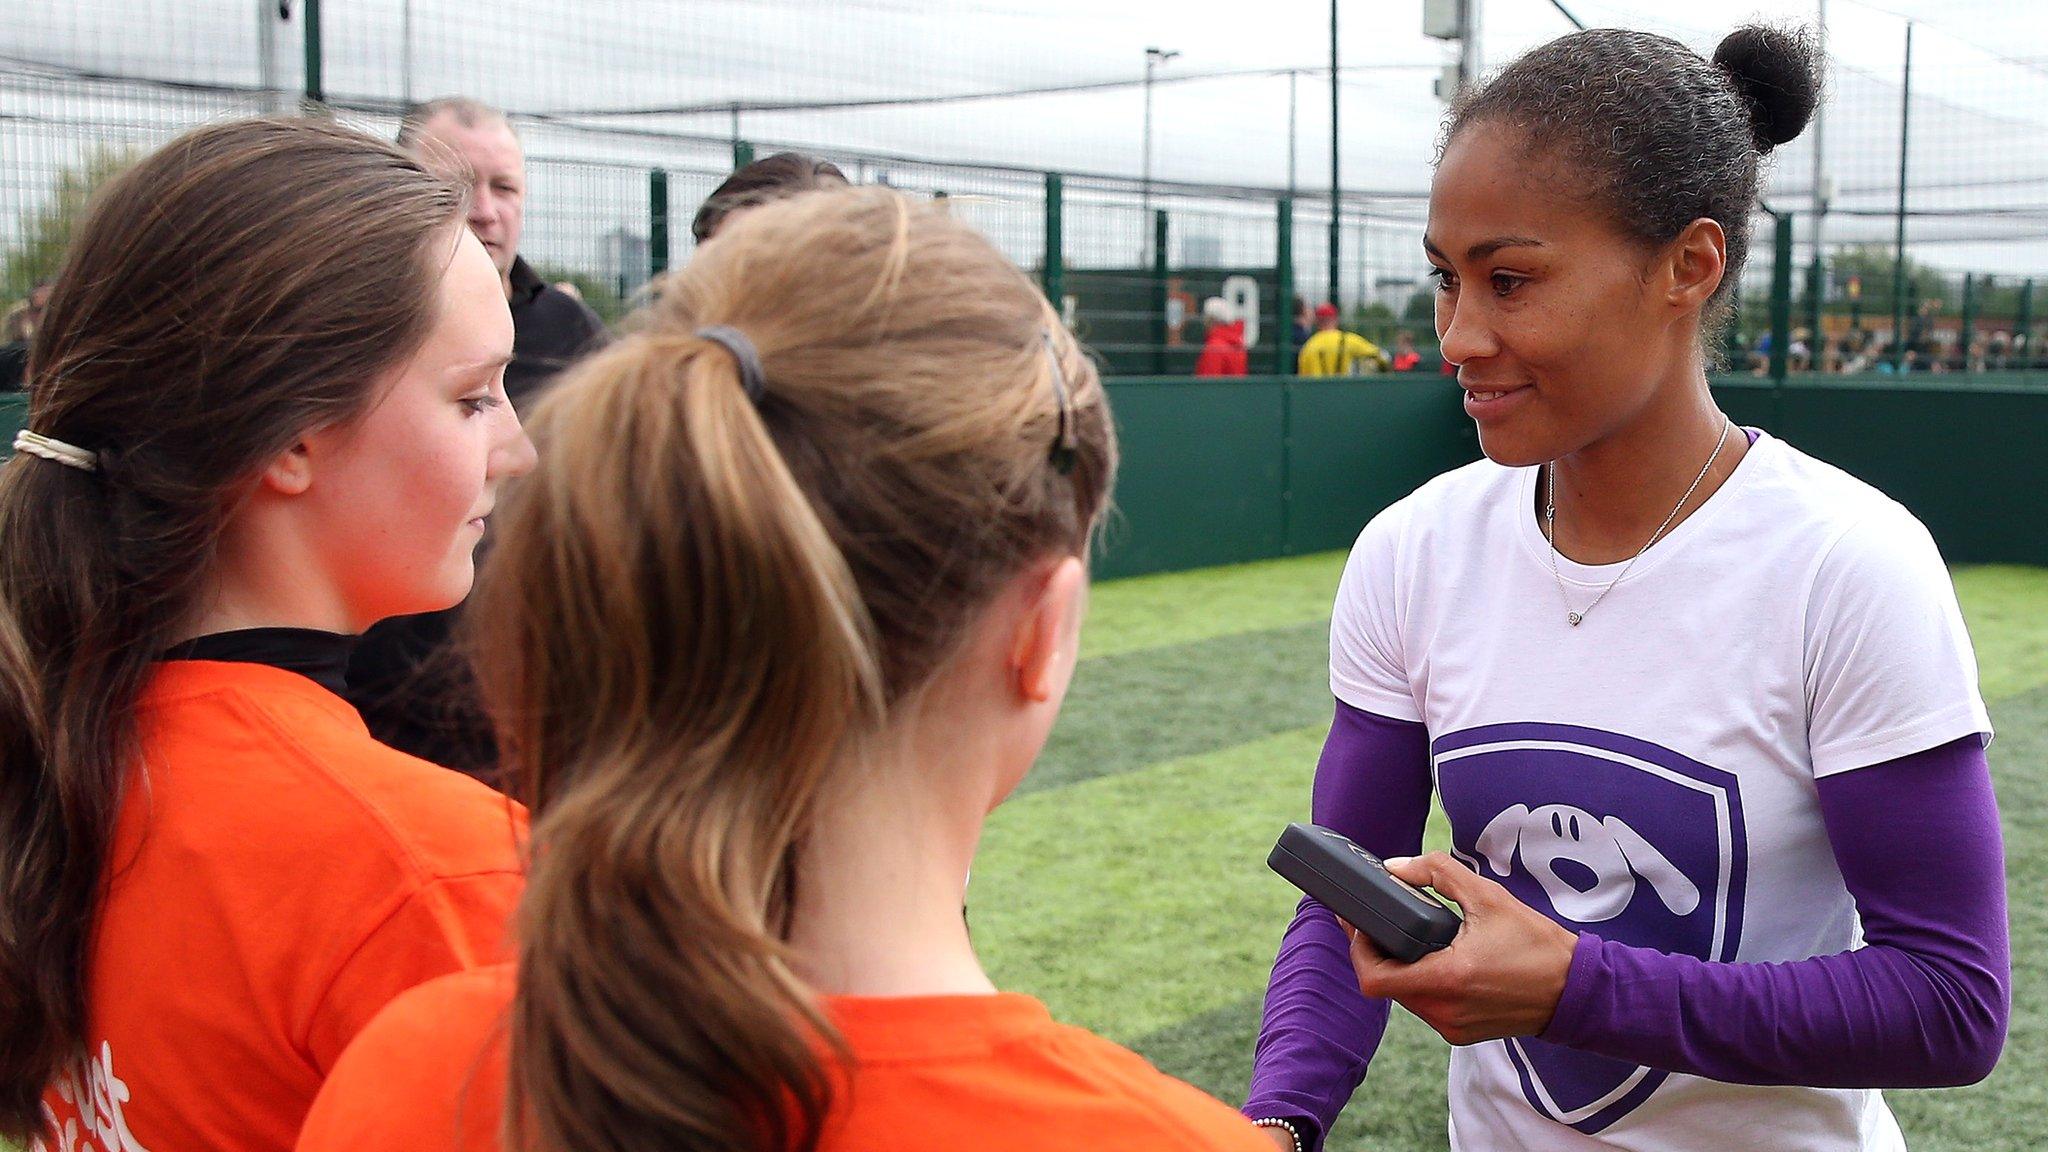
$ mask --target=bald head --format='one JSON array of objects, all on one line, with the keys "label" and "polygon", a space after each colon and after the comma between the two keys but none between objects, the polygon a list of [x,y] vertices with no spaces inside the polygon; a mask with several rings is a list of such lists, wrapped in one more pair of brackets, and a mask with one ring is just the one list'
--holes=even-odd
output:
[{"label": "bald head", "polygon": [[467,222],[489,254],[509,292],[509,274],[520,244],[526,186],[523,149],[507,117],[501,111],[467,97],[443,97],[417,106],[401,124],[397,142],[436,169],[464,175],[472,187]]},{"label": "bald head", "polygon": [[464,96],[443,96],[413,105],[401,121],[396,141],[401,148],[415,149],[431,122],[447,118],[462,128],[472,129],[493,125],[503,126],[508,133],[513,131],[509,119],[503,111],[483,102]]}]

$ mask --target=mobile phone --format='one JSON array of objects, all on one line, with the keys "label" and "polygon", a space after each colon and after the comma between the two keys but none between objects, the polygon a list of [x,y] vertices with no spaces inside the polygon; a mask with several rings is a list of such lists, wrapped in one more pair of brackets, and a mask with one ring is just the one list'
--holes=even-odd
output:
[{"label": "mobile phone", "polygon": [[1437,898],[1391,874],[1379,858],[1341,834],[1314,824],[1290,823],[1266,861],[1273,870],[1367,936],[1383,955],[1408,963],[1451,944],[1462,923],[1460,916]]}]

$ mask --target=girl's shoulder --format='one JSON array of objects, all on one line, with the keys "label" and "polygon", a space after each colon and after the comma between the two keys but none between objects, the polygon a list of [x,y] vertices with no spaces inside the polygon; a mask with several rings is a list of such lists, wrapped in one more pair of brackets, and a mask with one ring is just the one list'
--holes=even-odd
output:
[{"label": "girl's shoulder", "polygon": [[425,1152],[496,1152],[507,1068],[508,1018],[516,987],[515,967],[502,964],[455,973],[424,983],[392,1001],[356,1037],[328,1076],[308,1115],[297,1146],[298,1152],[404,1147]]}]

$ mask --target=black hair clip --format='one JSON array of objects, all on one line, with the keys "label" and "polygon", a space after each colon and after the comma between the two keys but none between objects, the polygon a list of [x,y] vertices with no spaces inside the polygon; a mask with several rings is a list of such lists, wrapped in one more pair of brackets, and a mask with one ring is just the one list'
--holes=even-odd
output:
[{"label": "black hair clip", "polygon": [[1078,457],[1077,438],[1064,371],[1050,332],[1042,328],[1041,337],[1050,363],[1052,381],[1058,408],[1058,423],[1056,437],[1049,451],[1049,460],[1054,469],[1063,476],[1072,472]]}]

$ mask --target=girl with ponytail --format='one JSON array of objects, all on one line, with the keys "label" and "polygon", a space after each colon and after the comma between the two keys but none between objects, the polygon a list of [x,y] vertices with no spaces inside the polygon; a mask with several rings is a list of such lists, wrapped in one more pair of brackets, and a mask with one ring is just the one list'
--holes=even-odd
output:
[{"label": "girl with ponytail", "polygon": [[745,213],[664,286],[632,334],[572,371],[535,417],[548,465],[515,495],[478,595],[486,695],[537,817],[518,965],[435,982],[392,1006],[352,1049],[309,1118],[300,1149],[700,1150],[1058,1148],[1109,1140],[1129,1149],[1259,1149],[1248,1122],[1106,1041],[1054,1023],[1036,1001],[995,991],[974,954],[961,915],[962,885],[986,816],[1023,778],[1053,725],[1075,663],[1089,535],[1107,500],[1117,461],[1110,415],[1098,376],[1029,281],[964,224],[882,188],[808,193]]},{"label": "girl with ponytail", "polygon": [[339,695],[350,637],[384,616],[448,607],[468,592],[473,552],[498,483],[532,465],[532,450],[504,402],[500,377],[513,343],[509,315],[487,255],[463,225],[462,192],[390,145],[322,120],[217,123],[180,137],[111,182],[98,196],[57,280],[35,350],[28,426],[0,471],[0,1141],[109,1152],[289,1149],[318,1085],[355,1032],[394,995],[423,980],[495,958],[522,881],[515,845],[519,815],[481,785],[378,745]]}]

